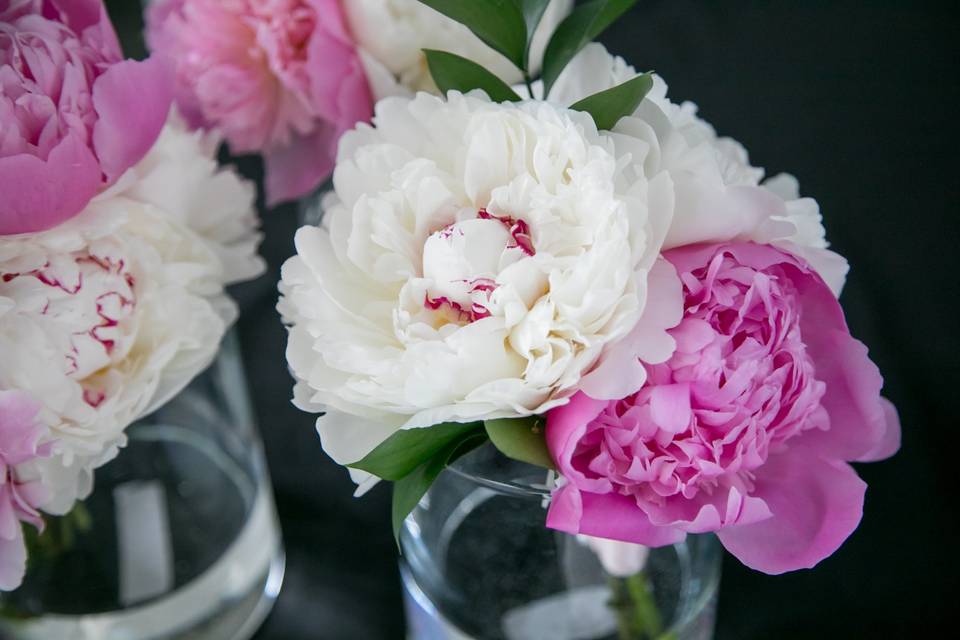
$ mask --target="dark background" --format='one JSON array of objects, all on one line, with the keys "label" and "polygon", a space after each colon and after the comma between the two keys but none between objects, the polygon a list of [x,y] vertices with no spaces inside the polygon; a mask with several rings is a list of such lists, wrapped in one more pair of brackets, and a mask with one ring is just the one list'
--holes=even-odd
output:
[{"label": "dark background", "polygon": [[[854,266],[842,298],[853,333],[866,342],[887,380],[885,393],[899,408],[903,426],[903,449],[894,459],[858,469],[870,486],[862,525],[839,551],[814,569],[772,578],[749,570],[727,555],[719,605],[717,640],[783,638],[936,638],[956,597],[960,541],[955,527],[958,423],[954,407],[960,399],[960,323],[957,318],[958,175],[958,26],[945,2],[780,2],[643,0],[602,38],[610,49],[641,69],[655,69],[666,78],[674,101],[692,99],[722,135],[734,136],[750,150],[753,163],[773,173],[788,170],[800,179],[802,192],[819,199],[832,245]],[[285,334],[274,309],[280,264],[291,254],[297,216],[294,205],[263,213],[269,274],[236,290],[245,310],[239,327],[288,551],[287,579],[276,607],[257,640],[340,639],[398,639],[403,637],[401,597],[389,521],[389,490],[382,486],[361,500],[355,500],[345,472],[325,458],[312,426],[315,419],[290,405],[291,384],[284,363]],[[107,0],[129,54],[142,55],[139,8],[132,0]],[[242,159],[241,169],[254,178],[261,171],[256,159]]]}]

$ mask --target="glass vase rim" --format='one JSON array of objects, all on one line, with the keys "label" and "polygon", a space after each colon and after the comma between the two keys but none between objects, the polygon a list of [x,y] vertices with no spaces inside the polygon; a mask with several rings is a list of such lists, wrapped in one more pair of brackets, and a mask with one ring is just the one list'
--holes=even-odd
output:
[{"label": "glass vase rim", "polygon": [[[487,442],[449,465],[446,470],[468,481],[501,494],[524,498],[539,499],[549,499],[552,495],[552,477],[556,477],[556,471],[509,458],[496,449],[492,443]],[[484,463],[492,460],[508,465],[516,470],[508,475],[510,479],[494,477],[493,469],[489,474],[478,470],[484,468]],[[544,482],[533,482],[536,476],[542,477]],[[489,456],[488,461],[478,460],[479,456]]]}]

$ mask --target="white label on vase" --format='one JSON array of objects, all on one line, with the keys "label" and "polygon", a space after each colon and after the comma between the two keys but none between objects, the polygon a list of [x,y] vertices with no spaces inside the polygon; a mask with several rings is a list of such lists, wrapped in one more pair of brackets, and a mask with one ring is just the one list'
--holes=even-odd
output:
[{"label": "white label on vase", "polygon": [[170,527],[166,505],[165,488],[158,482],[132,482],[115,487],[114,494],[118,543],[119,579],[119,600],[127,606],[164,594],[172,588],[174,583],[173,558]]},{"label": "white label on vase", "polygon": [[616,631],[616,621],[609,606],[610,592],[605,586],[597,585],[576,589],[538,600],[507,612],[503,619],[503,630],[508,640],[591,640],[608,636]]}]

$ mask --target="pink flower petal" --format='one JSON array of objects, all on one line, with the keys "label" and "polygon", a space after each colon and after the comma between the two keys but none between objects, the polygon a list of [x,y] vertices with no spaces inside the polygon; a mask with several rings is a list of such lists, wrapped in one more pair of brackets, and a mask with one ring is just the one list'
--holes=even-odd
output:
[{"label": "pink flower petal", "polygon": [[678,383],[667,385],[658,385],[651,388],[650,405],[652,419],[660,428],[671,433],[676,434],[683,432],[689,425],[691,418],[690,383]]},{"label": "pink flower petal", "polygon": [[332,172],[336,153],[336,144],[339,136],[330,125],[320,124],[312,135],[295,139],[286,147],[272,150],[264,154],[265,172],[265,187],[268,206],[299,197],[316,189]]},{"label": "pink flower petal", "polygon": [[546,526],[570,533],[580,533],[593,536],[656,547],[674,544],[683,540],[687,534],[679,529],[654,526],[644,512],[638,508],[633,498],[613,493],[601,494],[581,492],[568,484],[560,490],[559,499],[551,503]]},{"label": "pink flower petal", "polygon": [[746,565],[769,574],[778,574],[803,568],[810,568],[836,551],[857,526],[861,519],[866,485],[847,463],[823,460],[813,450],[792,446],[788,451],[771,457],[757,474],[754,495],[762,498],[770,507],[773,517],[754,524],[735,526],[720,530],[717,535],[726,548]]},{"label": "pink flower petal", "polygon": [[34,398],[25,392],[15,391],[0,391],[0,462],[9,465],[19,464],[36,456],[38,442],[44,430],[36,424],[36,418],[41,406]]},{"label": "pink flower petal", "polygon": [[0,158],[0,193],[4,194],[0,200],[0,235],[6,235],[40,231],[56,226],[81,211],[101,187],[101,174],[97,159],[77,134],[70,133],[52,149],[46,161],[32,155],[22,154]]},{"label": "pink flower petal", "polygon": [[548,413],[545,437],[549,451],[562,473],[566,474],[572,467],[571,458],[574,452],[576,443],[584,434],[587,426],[607,406],[607,401],[594,399],[583,393],[576,393],[567,404],[552,410]]},{"label": "pink flower petal", "polygon": [[113,181],[142,158],[153,145],[168,117],[173,96],[173,76],[171,67],[157,55],[145,61],[127,60],[112,66],[93,83],[93,104],[99,118],[93,130],[93,145],[104,173],[109,181]]},{"label": "pink flower petal", "polygon": [[[27,553],[19,523],[17,523],[13,536],[9,538],[0,536],[0,591],[9,591],[17,588],[22,581],[25,573]],[[4,502],[3,496],[0,496],[0,502]]]}]

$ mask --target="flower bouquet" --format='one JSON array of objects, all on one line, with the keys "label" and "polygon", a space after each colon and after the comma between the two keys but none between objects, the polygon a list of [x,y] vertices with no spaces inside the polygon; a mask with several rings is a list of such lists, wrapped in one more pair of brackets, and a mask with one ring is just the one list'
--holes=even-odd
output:
[{"label": "flower bouquet", "polygon": [[[404,553],[413,637],[708,638],[716,566],[713,539],[753,569],[772,574],[812,567],[838,549],[860,521],[866,487],[849,463],[890,457],[900,445],[895,409],[880,396],[882,378],[863,345],[850,336],[837,298],[848,268],[843,258],[829,250],[817,205],[788,174],[766,179],[737,142],[719,137],[691,103],[672,103],[660,76],[638,72],[591,41],[635,3],[629,0],[595,0],[577,5],[546,41],[539,79],[531,53],[547,0],[423,0],[423,4],[459,22],[513,66],[509,73],[436,48],[423,53],[440,93],[387,97],[376,104],[372,125],[362,124],[342,136],[322,224],[297,231],[297,254],[284,265],[279,309],[290,331],[287,353],[298,408],[321,414],[316,424],[326,453],[348,468],[361,493],[380,480],[393,481],[393,523]],[[657,584],[666,561],[684,578]],[[526,496],[523,507],[496,500]],[[606,583],[592,580],[599,566]]]},{"label": "flower bouquet", "polygon": [[[246,453],[223,452],[255,466],[260,464],[255,437],[247,420],[238,362],[221,360],[192,387],[190,382],[211,366],[238,311],[224,286],[257,277],[265,268],[255,249],[259,243],[253,186],[216,162],[217,137],[190,131],[172,107],[172,72],[159,56],[140,62],[125,59],[101,0],[0,0],[0,445],[0,590],[21,590],[1,596],[0,635],[7,637],[88,637],[93,627],[128,638],[153,637],[131,615],[110,617],[111,612],[165,595],[217,560],[234,533],[210,530],[202,560],[188,554],[197,545],[181,537],[196,524],[176,522],[187,514],[202,523],[201,501],[211,487],[189,468],[189,443],[215,436],[223,441],[200,442],[209,451],[246,439]],[[252,467],[231,473],[265,482]],[[201,389],[225,376],[232,388]],[[220,520],[228,523],[231,505],[221,504]],[[240,529],[247,512],[243,506],[232,526]],[[181,617],[167,623],[187,624],[189,615],[181,606]],[[81,618],[91,613],[104,614],[97,624]],[[241,399],[230,404],[216,393]]]}]

